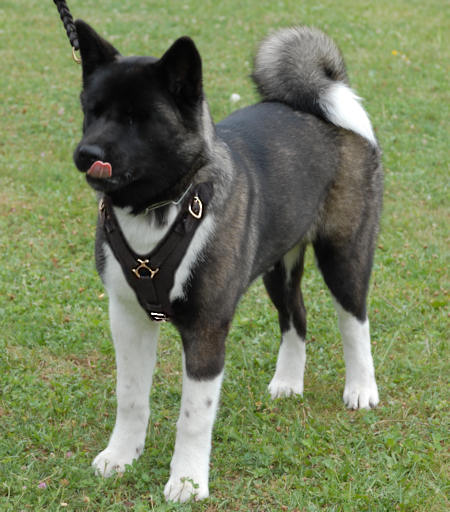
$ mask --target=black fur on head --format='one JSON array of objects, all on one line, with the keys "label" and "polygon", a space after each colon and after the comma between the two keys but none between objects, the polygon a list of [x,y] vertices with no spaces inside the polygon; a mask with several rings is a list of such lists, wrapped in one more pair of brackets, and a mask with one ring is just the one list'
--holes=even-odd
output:
[{"label": "black fur on head", "polygon": [[166,82],[169,90],[178,101],[183,105],[194,105],[203,97],[202,86],[202,65],[200,56],[193,41],[188,37],[181,37],[170,47],[160,60],[158,65],[165,75]]},{"label": "black fur on head", "polygon": [[83,88],[81,100],[84,115],[83,136],[74,153],[74,161],[80,171],[87,172],[95,161],[108,162],[112,168],[112,176],[105,180],[86,175],[88,182],[95,189],[109,194],[117,206],[130,206],[134,212],[139,212],[151,204],[165,199],[175,190],[186,186],[193,166],[204,160],[206,155],[203,133],[203,95],[201,58],[193,41],[187,37],[179,38],[159,60],[153,57],[122,57],[118,51],[83,21],[77,19],[76,23],[79,39],[83,70]]},{"label": "black fur on head", "polygon": [[112,62],[121,54],[109,43],[95,32],[93,28],[82,20],[76,20],[75,25],[78,35],[80,47],[80,52],[82,60],[83,82],[85,85],[89,77],[98,67]]}]

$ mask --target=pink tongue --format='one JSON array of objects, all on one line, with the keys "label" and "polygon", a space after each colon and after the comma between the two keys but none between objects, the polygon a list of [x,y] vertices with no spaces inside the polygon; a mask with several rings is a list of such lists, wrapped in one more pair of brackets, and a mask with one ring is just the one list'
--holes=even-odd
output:
[{"label": "pink tongue", "polygon": [[99,161],[95,161],[87,171],[88,175],[95,178],[102,179],[108,178],[112,176],[112,168],[111,163]]}]

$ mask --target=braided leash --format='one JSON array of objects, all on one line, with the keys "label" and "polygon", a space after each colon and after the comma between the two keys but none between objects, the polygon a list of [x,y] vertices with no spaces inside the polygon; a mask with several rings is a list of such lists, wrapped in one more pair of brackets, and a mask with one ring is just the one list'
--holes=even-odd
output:
[{"label": "braided leash", "polygon": [[72,47],[72,56],[75,62],[79,64],[81,63],[81,60],[76,53],[76,51],[79,51],[79,43],[76,28],[74,24],[73,19],[66,1],[62,0],[54,0],[62,21],[71,45]]}]

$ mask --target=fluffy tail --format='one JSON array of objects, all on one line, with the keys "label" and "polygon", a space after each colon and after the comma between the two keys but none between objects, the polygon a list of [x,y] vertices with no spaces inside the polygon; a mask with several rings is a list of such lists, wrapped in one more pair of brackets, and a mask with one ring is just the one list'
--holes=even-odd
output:
[{"label": "fluffy tail", "polygon": [[369,140],[372,144],[378,145],[368,116],[361,104],[361,100],[350,87],[342,55],[333,40],[316,28],[302,26],[294,28],[282,29],[270,35],[261,43],[255,59],[252,77],[260,93],[265,100],[283,102],[295,108],[321,117],[336,125],[355,132]]}]

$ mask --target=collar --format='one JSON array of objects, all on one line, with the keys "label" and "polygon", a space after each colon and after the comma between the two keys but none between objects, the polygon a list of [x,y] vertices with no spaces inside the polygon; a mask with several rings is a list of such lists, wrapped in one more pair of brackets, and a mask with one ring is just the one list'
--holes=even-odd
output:
[{"label": "collar", "polygon": [[[188,249],[191,242],[206,213],[210,201],[213,195],[213,186],[211,181],[194,186],[190,186],[179,199],[177,204],[181,204],[180,211],[169,230],[153,251],[143,255],[135,253],[127,243],[114,212],[110,196],[104,196],[99,202],[99,217],[101,226],[106,239],[115,257],[121,266],[125,278],[135,293],[140,304],[153,322],[169,320],[173,315],[173,310],[169,295],[174,283],[175,273]],[[152,209],[161,206],[155,205]]]},{"label": "collar", "polygon": [[153,211],[160,208],[170,205],[174,205],[176,206],[180,204],[186,196],[191,189],[192,188],[192,184],[193,183],[189,184],[187,188],[181,195],[178,199],[172,200],[167,200],[159,202],[156,203],[144,209],[144,214],[148,214]]},{"label": "collar", "polygon": [[147,214],[157,209],[170,205],[179,205],[184,199],[193,186],[192,181],[197,173],[205,164],[205,157],[201,153],[196,156],[189,171],[180,182],[171,192],[162,194],[162,197],[166,196],[165,199],[157,201],[144,209],[144,213]]}]

